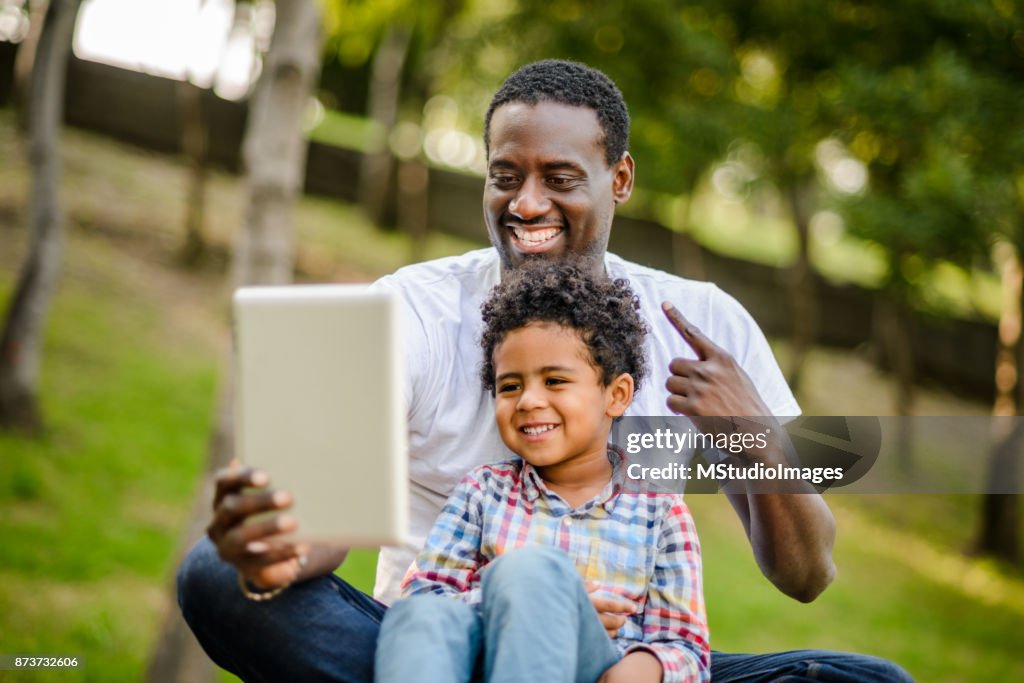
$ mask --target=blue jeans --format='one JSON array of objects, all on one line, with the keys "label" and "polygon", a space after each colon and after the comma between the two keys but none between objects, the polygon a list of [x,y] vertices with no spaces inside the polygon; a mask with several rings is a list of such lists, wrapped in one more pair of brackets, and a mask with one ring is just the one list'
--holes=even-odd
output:
[{"label": "blue jeans", "polygon": [[[370,683],[374,676],[374,658],[380,625],[388,608],[331,574],[293,586],[275,599],[260,604],[245,599],[238,587],[235,569],[220,560],[213,545],[204,536],[185,558],[178,572],[178,600],[184,617],[212,661],[246,681],[324,681]],[[712,680],[716,683],[750,683],[824,681],[831,683],[910,682],[910,677],[900,667],[881,659],[862,655],[810,650],[760,655],[712,653]],[[410,679],[432,683],[427,677]]]},{"label": "blue jeans", "polygon": [[376,655],[376,682],[381,683],[404,683],[411,681],[514,683],[533,680],[572,683],[593,683],[621,657],[601,623],[573,563],[565,553],[553,548],[531,547],[514,550],[491,563],[482,576],[482,600],[479,606],[471,606],[450,597],[435,595],[417,595],[397,602],[388,612],[381,627]]}]

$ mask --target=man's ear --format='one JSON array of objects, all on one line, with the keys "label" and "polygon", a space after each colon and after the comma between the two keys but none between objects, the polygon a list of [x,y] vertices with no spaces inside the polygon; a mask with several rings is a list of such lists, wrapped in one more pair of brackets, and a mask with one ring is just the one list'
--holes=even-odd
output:
[{"label": "man's ear", "polygon": [[627,150],[618,162],[613,166],[613,197],[616,204],[621,204],[626,202],[630,198],[633,187],[635,171],[635,161]]},{"label": "man's ear", "polygon": [[607,388],[607,404],[606,415],[613,418],[622,416],[632,401],[634,390],[634,382],[632,376],[627,373],[623,373],[612,379]]}]

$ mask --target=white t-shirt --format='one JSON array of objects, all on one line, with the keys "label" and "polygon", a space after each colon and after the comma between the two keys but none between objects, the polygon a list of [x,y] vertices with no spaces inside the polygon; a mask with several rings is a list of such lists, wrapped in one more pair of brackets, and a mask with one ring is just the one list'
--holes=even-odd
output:
[{"label": "white t-shirt", "polygon": [[[403,304],[403,344],[406,363],[409,434],[409,468],[411,500],[409,546],[380,550],[374,597],[389,604],[398,598],[401,579],[421,547],[446,498],[460,480],[471,468],[514,456],[501,441],[494,420],[493,396],[483,390],[479,377],[482,355],[479,343],[482,331],[481,306],[500,279],[500,263],[496,250],[489,248],[402,268],[374,284],[397,293]],[[641,313],[650,328],[646,343],[649,373],[626,415],[670,416],[664,387],[671,358],[696,356],[661,311],[661,301],[670,301],[712,341],[729,351],[753,381],[766,405],[778,416],[796,416],[801,412],[759,327],[741,305],[711,283],[692,281],[625,261],[616,255],[606,254],[606,268],[610,277],[627,279],[641,302]]]}]

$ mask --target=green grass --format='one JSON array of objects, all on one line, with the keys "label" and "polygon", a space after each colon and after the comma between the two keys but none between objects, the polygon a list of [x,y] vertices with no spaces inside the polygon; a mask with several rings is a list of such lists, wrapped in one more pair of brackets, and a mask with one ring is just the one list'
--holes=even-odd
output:
[{"label": "green grass", "polygon": [[323,109],[319,120],[310,132],[310,139],[314,141],[360,151],[370,151],[378,148],[385,143],[384,134],[379,125],[367,118],[328,109]]},{"label": "green grass", "polygon": [[[173,553],[204,458],[215,384],[216,353],[187,332],[172,327],[160,307],[140,294],[131,274],[109,259],[119,258],[109,247],[72,240],[71,248],[88,250],[95,263],[67,274],[56,298],[47,331],[40,395],[48,429],[42,437],[31,439],[0,433],[0,646],[6,653],[62,653],[87,655],[86,669],[74,674],[33,672],[30,680],[136,680],[152,645],[160,611],[167,606],[164,586],[169,580]],[[0,272],[0,299],[8,299],[10,280],[8,271]]]},{"label": "green grass", "polygon": [[[806,647],[854,651],[889,658],[902,664],[918,681],[947,681],[1024,680],[1024,663],[1019,656],[1019,626],[1024,618],[1024,583],[987,563],[966,559],[950,548],[930,542],[865,514],[864,509],[887,497],[833,496],[828,498],[837,518],[838,535],[835,558],[839,571],[835,582],[813,603],[804,606],[785,597],[760,576],[740,526],[724,497],[713,495],[689,496],[702,541],[706,597],[713,648],[729,651],[763,652]],[[915,498],[891,496],[888,505],[916,505]]]}]

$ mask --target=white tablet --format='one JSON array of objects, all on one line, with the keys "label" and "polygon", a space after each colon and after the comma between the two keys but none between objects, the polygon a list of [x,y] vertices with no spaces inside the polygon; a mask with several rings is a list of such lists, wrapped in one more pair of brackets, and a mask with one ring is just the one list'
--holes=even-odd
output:
[{"label": "white tablet", "polygon": [[236,452],[244,463],[266,470],[274,488],[290,491],[296,500],[293,511],[299,522],[298,538],[367,547],[402,544],[407,531],[408,497],[405,418],[398,310],[392,296],[361,285],[313,285],[240,288],[234,296],[236,364]]}]

